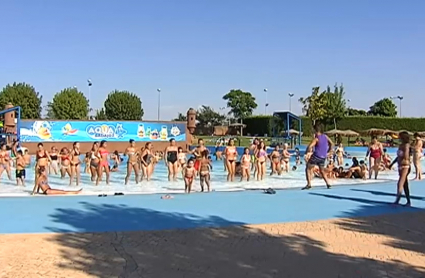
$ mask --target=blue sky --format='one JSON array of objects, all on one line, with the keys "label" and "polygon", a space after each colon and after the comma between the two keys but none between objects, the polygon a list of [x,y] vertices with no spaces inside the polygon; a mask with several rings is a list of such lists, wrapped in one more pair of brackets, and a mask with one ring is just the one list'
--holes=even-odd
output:
[{"label": "blue sky", "polygon": [[85,0],[59,1],[53,0],[0,1],[1,15],[0,20],[0,87],[15,81],[31,83],[44,97],[45,102],[64,87],[76,86],[87,94],[87,77],[92,79],[91,103],[93,108],[99,108],[109,92],[115,89],[132,91],[142,98],[146,119],[157,119],[157,87],[162,89],[161,119],[168,120],[176,116],[177,112],[203,104],[218,108],[225,106],[222,96],[234,87],[254,93],[259,105],[256,114],[264,114],[265,94],[262,89],[267,88],[270,105],[267,112],[289,108],[288,92],[296,93],[291,105],[294,112],[301,113],[301,107],[296,99],[310,93],[313,86],[333,85],[336,81],[344,83],[351,107],[366,109],[380,98],[403,94],[402,116],[423,116],[423,105],[425,101],[425,15],[425,0],[398,1],[394,0],[301,0],[295,1],[273,0],[226,0],[151,0],[129,0],[125,1]]}]

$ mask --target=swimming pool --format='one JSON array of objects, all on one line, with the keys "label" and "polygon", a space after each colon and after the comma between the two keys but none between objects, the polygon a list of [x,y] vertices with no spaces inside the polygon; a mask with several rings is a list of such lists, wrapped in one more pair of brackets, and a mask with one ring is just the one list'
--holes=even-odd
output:
[{"label": "swimming pool", "polygon": [[[163,161],[157,163],[151,182],[144,181],[136,185],[134,181],[134,176],[131,177],[128,185],[124,185],[124,180],[126,173],[126,158],[119,167],[118,172],[111,173],[110,185],[101,182],[99,186],[94,185],[90,180],[90,175],[82,172],[81,182],[80,186],[69,186],[69,178],[60,179],[61,176],[49,175],[49,183],[52,188],[72,190],[82,187],[83,189],[82,195],[86,195],[113,194],[117,192],[121,192],[125,194],[143,194],[166,193],[184,193],[184,184],[180,175],[178,182],[169,182],[167,178],[167,170]],[[240,182],[237,176],[234,182],[227,182],[223,162],[213,160],[213,170],[211,174],[211,189],[217,191],[236,191],[262,189],[271,187],[276,189],[299,188],[305,186],[304,165],[300,165],[296,171],[291,171],[280,176],[268,176],[262,181],[256,181],[252,179],[248,182]],[[6,173],[3,173],[0,182],[0,196],[29,196],[32,190],[34,183],[33,165],[27,172],[26,187],[17,186],[14,177],[14,171],[12,171],[12,182],[7,179]],[[391,180],[397,180],[398,176],[397,171],[388,171],[380,173],[378,180],[339,179],[332,181],[334,185],[338,185],[359,184],[383,182]],[[349,152],[351,156],[355,156],[363,160],[366,152],[362,149],[351,148]],[[312,185],[315,186],[325,186],[324,181],[320,179],[314,179]],[[199,181],[195,180],[193,187],[196,191],[200,191]],[[389,149],[389,153],[393,158],[395,154],[395,149]],[[345,163],[351,164],[351,159],[345,159]],[[296,164],[292,158],[291,167]],[[422,163],[425,170],[425,160]],[[81,168],[84,169],[84,163]]]}]

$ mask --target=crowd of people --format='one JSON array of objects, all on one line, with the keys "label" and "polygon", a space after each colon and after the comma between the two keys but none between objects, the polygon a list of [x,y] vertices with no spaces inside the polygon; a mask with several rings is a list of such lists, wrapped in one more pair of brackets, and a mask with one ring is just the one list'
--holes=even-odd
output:
[{"label": "crowd of people", "polygon": [[[290,171],[297,171],[302,163],[306,164],[306,178],[307,184],[303,189],[310,189],[312,178],[324,178],[327,188],[331,187],[330,179],[345,179],[349,178],[364,179],[378,178],[379,172],[393,169],[394,163],[399,162],[399,188],[408,192],[407,172],[410,172],[410,162],[412,161],[416,171],[416,179],[422,179],[421,165],[420,160],[422,156],[422,141],[418,134],[413,135],[415,139],[411,146],[409,135],[405,133],[400,133],[399,137],[402,143],[395,159],[391,159],[383,145],[374,136],[370,143],[364,160],[360,160],[346,153],[342,144],[334,148],[332,140],[326,135],[321,133],[320,127],[316,127],[316,133],[312,141],[307,148],[302,161],[298,147],[291,153],[287,144],[278,145],[269,153],[264,141],[255,138],[250,147],[245,148],[243,154],[239,155],[233,139],[229,139],[223,151],[217,147],[213,155],[218,160],[223,160],[224,168],[227,173],[227,182],[234,182],[236,177],[240,177],[240,181],[250,181],[251,177],[259,181],[264,179],[268,171],[270,175],[281,175]],[[118,167],[124,160],[119,151],[108,151],[107,141],[94,142],[90,151],[82,155],[80,151],[80,145],[77,141],[69,148],[64,147],[60,151],[53,146],[49,151],[45,150],[43,144],[39,142],[35,157],[35,180],[33,194],[40,192],[47,194],[78,194],[82,190],[70,191],[52,189],[48,183],[48,174],[59,175],[62,179],[69,178],[69,185],[80,185],[81,173],[89,174],[92,182],[98,185],[104,180],[109,185],[111,172],[118,171]],[[136,185],[144,180],[149,181],[154,173],[156,165],[163,160],[168,171],[168,180],[172,182],[177,181],[180,174],[184,182],[185,193],[191,193],[194,180],[199,180],[200,187],[202,192],[211,190],[211,176],[212,166],[211,155],[204,143],[203,139],[198,139],[198,145],[192,150],[185,152],[172,138],[164,151],[154,151],[152,143],[148,141],[142,148],[138,149],[134,140],[130,140],[127,148],[122,153],[126,158],[126,168],[125,185],[128,183],[133,174]],[[14,142],[9,153],[6,145],[2,145],[0,152],[0,177],[5,171],[9,179],[12,179],[11,170],[14,166],[17,185],[25,185],[26,169],[30,166],[31,158],[26,149],[18,147],[18,142]],[[344,158],[351,158],[352,165],[344,164]],[[290,165],[291,157],[295,158],[294,165]],[[411,200],[406,193],[409,205]]]}]

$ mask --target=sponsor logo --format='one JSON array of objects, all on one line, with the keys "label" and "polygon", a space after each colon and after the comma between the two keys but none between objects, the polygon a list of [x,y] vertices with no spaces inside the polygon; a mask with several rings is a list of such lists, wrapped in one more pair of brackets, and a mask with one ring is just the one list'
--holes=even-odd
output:
[{"label": "sponsor logo", "polygon": [[109,124],[104,124],[100,125],[88,125],[86,129],[86,134],[87,132],[88,136],[94,139],[103,139],[114,138],[118,139],[123,138],[126,133],[127,135],[127,131],[122,127],[122,124],[111,125]]}]

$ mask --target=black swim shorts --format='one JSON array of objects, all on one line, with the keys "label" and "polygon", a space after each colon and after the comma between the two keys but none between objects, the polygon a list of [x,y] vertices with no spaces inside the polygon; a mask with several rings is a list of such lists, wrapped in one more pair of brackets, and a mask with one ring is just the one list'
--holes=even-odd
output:
[{"label": "black swim shorts", "polygon": [[326,158],[322,158],[318,157],[313,154],[310,159],[309,158],[308,164],[312,165],[316,165],[320,167],[324,167],[325,166]]}]

